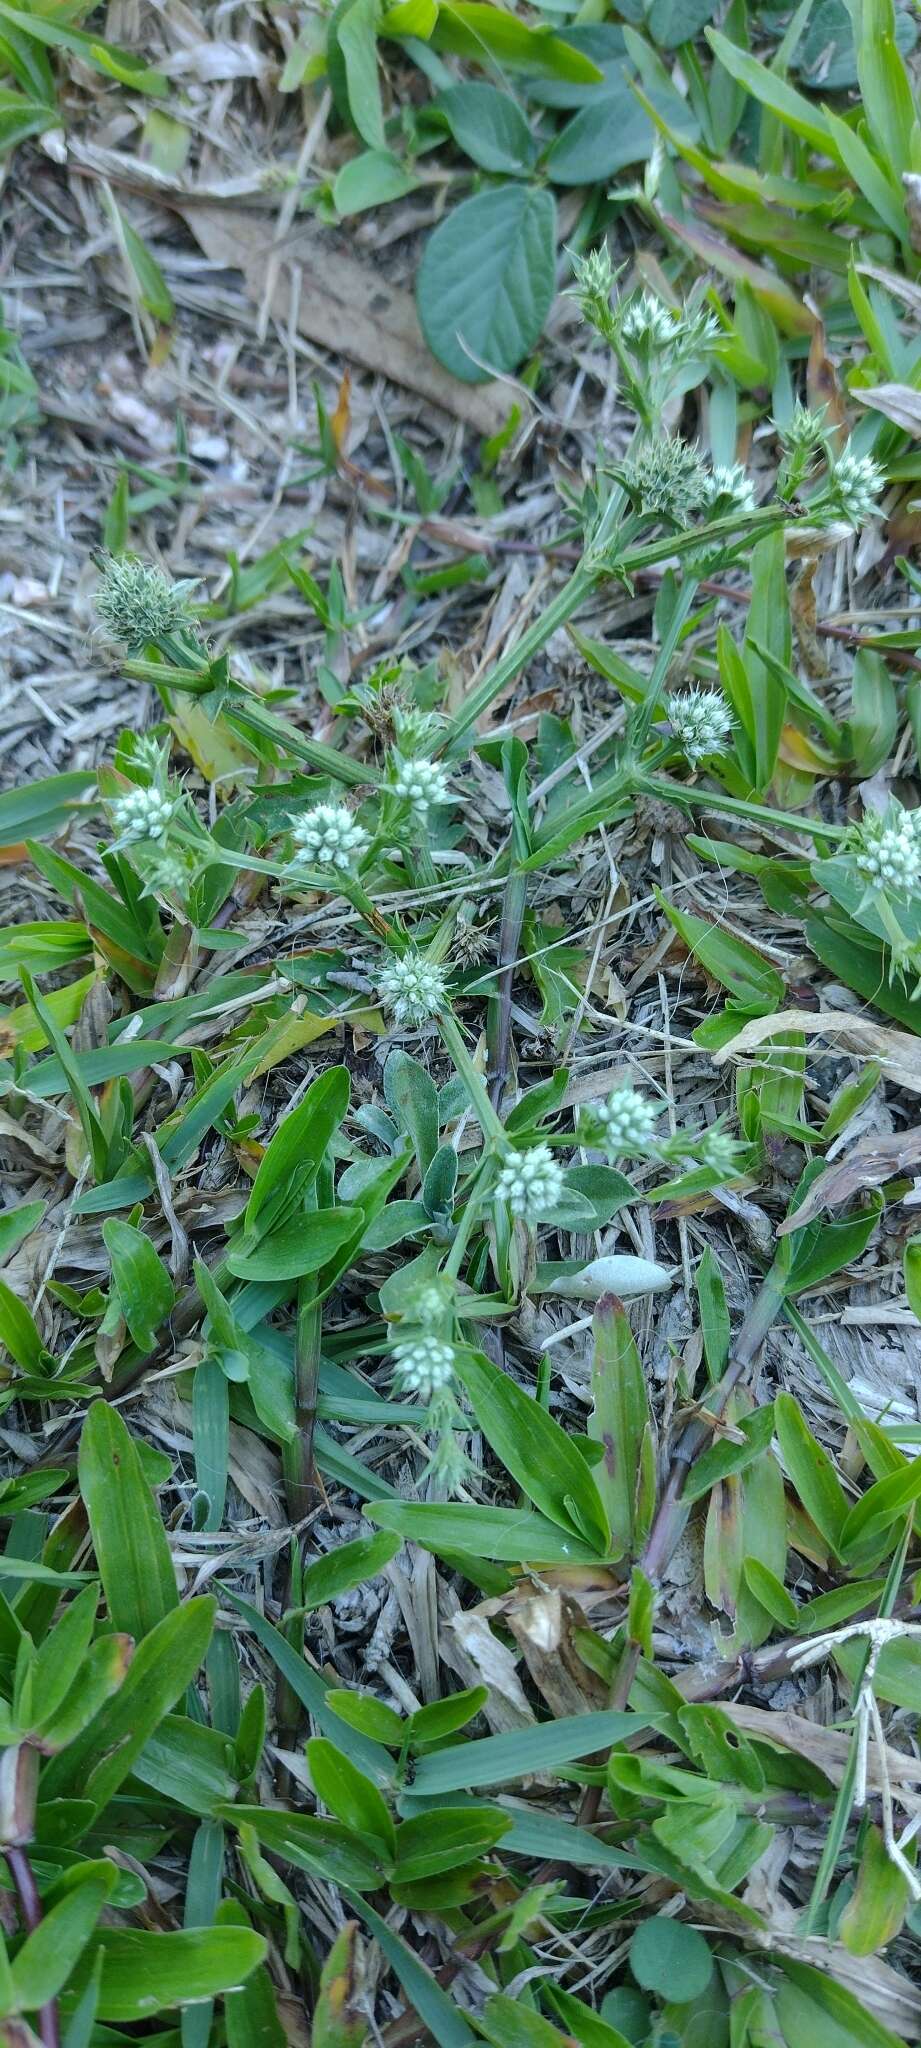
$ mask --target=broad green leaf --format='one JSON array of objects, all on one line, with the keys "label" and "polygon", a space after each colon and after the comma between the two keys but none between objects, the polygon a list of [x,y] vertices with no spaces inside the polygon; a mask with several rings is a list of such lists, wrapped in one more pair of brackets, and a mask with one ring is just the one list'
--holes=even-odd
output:
[{"label": "broad green leaf", "polygon": [[487,1688],[481,1686],[470,1688],[439,1701],[435,1701],[419,1709],[410,1718],[410,1738],[413,1748],[431,1742],[442,1742],[448,1735],[458,1732],[482,1709],[489,1697]]},{"label": "broad green leaf", "polygon": [[618,1552],[636,1555],[648,1532],[655,1501],[655,1458],[651,1420],[644,1373],[626,1313],[614,1295],[606,1295],[599,1304],[594,1321],[595,1341],[592,1372],[593,1405],[587,1424],[588,1435],[602,1446],[602,1456],[594,1471],[595,1484],[610,1522],[612,1547]]},{"label": "broad green leaf", "polygon": [[412,1792],[419,1796],[429,1796],[509,1782],[534,1772],[542,1772],[629,1740],[651,1724],[644,1716],[611,1710],[562,1717],[554,1721],[464,1743],[422,1757],[416,1761]]},{"label": "broad green leaf", "polygon": [[388,1057],[383,1076],[385,1098],[392,1115],[399,1126],[411,1140],[421,1177],[425,1175],[438,1147],[439,1120],[437,1091],[433,1080],[421,1063],[413,1059],[401,1048],[395,1048]]},{"label": "broad green leaf", "polygon": [[302,1570],[301,1597],[304,1608],[310,1612],[358,1586],[376,1577],[396,1554],[400,1546],[400,1539],[388,1531],[381,1531],[373,1535],[359,1538],[338,1546],[324,1556],[312,1561]]},{"label": "broad green leaf", "polygon": [[333,184],[333,203],[340,216],[346,217],[396,201],[416,189],[422,181],[389,150],[376,148],[364,150],[344,164],[337,174]]},{"label": "broad green leaf", "polygon": [[526,171],[533,163],[536,147],[523,112],[512,96],[487,83],[469,82],[447,88],[432,102],[428,113],[442,118],[459,148],[474,162],[488,171],[513,175]]},{"label": "broad green leaf", "polygon": [[[329,1951],[321,1973],[319,1990],[312,2021],[311,2048],[362,2048],[367,2038],[367,2020],[362,1996],[356,1922],[348,1921],[341,1930]],[[250,2043],[241,2039],[238,2048],[251,2048]],[[229,2038],[228,2048],[237,2048]]]},{"label": "broad green leaf", "polygon": [[137,1448],[118,1411],[105,1401],[96,1401],[88,1411],[81,1435],[77,1477],[89,1520],[94,1549],[113,1627],[139,1639],[148,1635],[167,1614],[178,1606],[178,1589],[167,1537],[152,1492],[143,1474]]},{"label": "broad green leaf", "polygon": [[4,1280],[0,1279],[0,1342],[23,1372],[39,1378],[44,1377],[52,1362],[46,1352],[37,1326],[29,1310]]},{"label": "broad green leaf", "polygon": [[638,1984],[671,2002],[688,2003],[707,1989],[713,1970],[713,1958],[704,1937],[694,1928],[668,1915],[658,1914],[642,1920],[632,1936],[629,1953],[631,1971]]},{"label": "broad green leaf", "polygon": [[362,1211],[356,1206],[304,1210],[296,1220],[288,1220],[279,1229],[263,1235],[252,1249],[230,1247],[227,1257],[228,1269],[237,1277],[259,1281],[295,1279],[319,1271],[334,1254],[355,1232],[362,1220]]},{"label": "broad green leaf", "polygon": [[295,1867],[328,1882],[375,1892],[388,1874],[392,1860],[373,1839],[360,1836],[337,1820],[321,1819],[303,1812],[253,1806],[227,1806],[223,1814],[227,1821],[239,1827],[251,1828],[263,1846]]},{"label": "broad green leaf", "polygon": [[235,1765],[234,1744],[218,1731],[180,1714],[166,1714],[133,1763],[133,1776],[165,1798],[182,1806],[199,1817],[206,1816],[213,1819],[221,1808],[236,1797],[238,1787]]},{"label": "broad green leaf", "polygon": [[916,1459],[903,1469],[877,1481],[847,1514],[840,1533],[841,1552],[848,1556],[859,1555],[863,1546],[901,1520],[907,1511],[911,1510],[921,1495],[921,1459]]},{"label": "broad green leaf", "polygon": [[404,1821],[399,1830],[394,1882],[402,1885],[412,1883],[458,1867],[488,1852],[508,1832],[510,1818],[496,1807],[466,1806],[462,1809],[449,1808],[417,1815]]},{"label": "broad green leaf", "polygon": [[431,38],[433,49],[454,54],[485,66],[490,58],[503,67],[553,79],[564,79],[587,85],[597,83],[602,75],[589,56],[556,34],[547,33],[543,25],[532,28],[506,8],[486,4],[486,0],[441,0]]},{"label": "broad green leaf", "polygon": [[607,1516],[593,1475],[569,1437],[537,1401],[481,1354],[467,1351],[457,1355],[456,1368],[477,1421],[493,1450],[542,1514],[587,1543],[595,1545],[600,1556],[607,1556],[611,1542]]},{"label": "broad green leaf", "polygon": [[383,151],[386,145],[377,58],[378,0],[348,0],[347,6],[338,13],[335,36],[344,66],[349,113],[357,131],[370,148]]},{"label": "broad green leaf", "polygon": [[[903,2048],[904,2036],[893,2033],[865,2007],[854,1993],[815,1967],[783,1958],[780,1965],[786,1980],[774,1993],[777,2014],[786,2044],[804,2043],[810,2048]],[[912,1993],[911,2018],[916,2017]]]},{"label": "broad green leaf", "polygon": [[266,1955],[266,1941],[249,1928],[212,1927],[208,1929],[160,1932],[108,1927],[99,1934],[97,1945],[103,1956],[98,2013],[102,2021],[132,2021],[149,2019],[152,2014],[216,1996],[240,1986]]},{"label": "broad green leaf", "polygon": [[696,1270],[695,1281],[704,1354],[711,1383],[718,1381],[725,1369],[728,1358],[731,1328],[721,1269],[711,1247],[707,1245]]},{"label": "broad green leaf", "polygon": [[14,846],[28,841],[51,836],[68,818],[95,786],[96,776],[92,771],[72,770],[61,774],[23,784],[0,795],[0,846]]},{"label": "broad green leaf", "polygon": [[848,1517],[848,1504],[830,1459],[809,1429],[793,1396],[783,1391],[777,1395],[774,1406],[776,1432],[787,1472],[803,1506],[834,1553],[840,1555],[844,1528]]},{"label": "broad green leaf", "polygon": [[102,1810],[117,1791],[160,1722],[185,1691],[201,1666],[212,1631],[217,1602],[209,1597],[196,1597],[167,1615],[140,1643],[120,1688],[67,1750],[47,1762],[43,1774],[43,1797],[77,1797]]},{"label": "broad green leaf", "polygon": [[856,1886],[838,1923],[837,1933],[845,1948],[857,1956],[870,1956],[883,1949],[899,1933],[910,1899],[907,1880],[890,1857],[879,1829],[871,1825],[867,1831],[857,1874]]},{"label": "broad green leaf", "polygon": [[855,654],[852,682],[852,710],[850,729],[856,771],[861,778],[871,776],[888,758],[896,738],[898,715],[895,689],[882,657],[865,647],[860,647]]},{"label": "broad green leaf", "polygon": [[472,1558],[483,1557],[514,1563],[589,1563],[596,1559],[596,1548],[539,1514],[511,1509],[493,1509],[470,1504],[444,1504],[390,1500],[372,1502],[364,1509],[368,1519],[410,1541],[414,1541],[442,1555],[448,1552],[467,1554]]},{"label": "broad green leaf", "polygon": [[281,1122],[266,1150],[251,1189],[244,1219],[244,1238],[263,1237],[292,1212],[315,1178],[329,1141],[347,1112],[350,1089],[348,1071],[342,1067],[331,1067],[315,1080],[296,1109]]},{"label": "broad green leaf", "polygon": [[705,33],[716,57],[732,77],[794,133],[810,143],[821,154],[831,154],[827,125],[816,107],[778,74],[714,29],[707,29]]},{"label": "broad green leaf", "polygon": [[780,1007],[784,996],[784,984],[781,975],[752,947],[717,924],[671,905],[657,889],[656,895],[663,912],[688,948],[700,961],[707,973],[729,990],[736,1002],[757,1015],[769,1013]]},{"label": "broad green leaf", "polygon": [[607,70],[604,87],[569,119],[554,140],[545,158],[546,173],[553,183],[565,186],[594,183],[616,176],[628,166],[646,161],[654,141],[653,123],[631,87],[625,68]]},{"label": "broad green leaf", "polygon": [[[279,2016],[273,1982],[266,1965],[259,1963],[239,1989],[224,1994],[224,2020],[228,2048],[287,2048],[289,2037]],[[218,1909],[217,1925],[248,1929],[250,1925],[244,1909],[237,1900],[224,1900]],[[313,2048],[362,2048],[360,2043],[336,2042],[334,2037],[323,2038],[317,2031],[318,2006],[313,2019]]]},{"label": "broad green leaf", "polygon": [[527,2006],[519,1999],[502,1994],[496,1994],[489,1998],[481,2015],[479,2025],[486,2041],[494,2048],[564,2048],[563,2038],[558,2029],[534,2009]]},{"label": "broad green leaf", "polygon": [[103,1225],[103,1238],[112,1263],[112,1275],[120,1312],[138,1349],[146,1354],[155,1348],[157,1328],[171,1312],[175,1303],[175,1290],[168,1273],[152,1244],[143,1231],[117,1217],[108,1217]]},{"label": "broad green leaf", "polygon": [[361,1836],[372,1836],[386,1859],[396,1854],[396,1831],[388,1808],[377,1786],[357,1768],[344,1751],[326,1738],[316,1737],[307,1744],[307,1761],[316,1795],[346,1827]]},{"label": "broad green leaf", "polygon": [[19,2010],[34,2010],[54,1999],[63,1988],[92,1934],[100,1912],[114,1886],[117,1873],[113,1863],[86,1864],[86,1874],[50,1908],[20,1948],[11,1965],[12,1990]]},{"label": "broad green leaf", "polygon": [[509,182],[467,199],[446,216],[428,239],[417,276],[416,299],[423,335],[436,358],[461,381],[478,384],[498,372],[514,372],[538,340],[555,291],[556,215],[552,195],[544,188]]},{"label": "broad green leaf", "polygon": [[468,2025],[460,2007],[442,1987],[411,1946],[364,1899],[355,1896],[354,1906],[372,1934],[398,1979],[408,2000],[432,2036],[438,2048],[475,2048],[476,2038]]}]

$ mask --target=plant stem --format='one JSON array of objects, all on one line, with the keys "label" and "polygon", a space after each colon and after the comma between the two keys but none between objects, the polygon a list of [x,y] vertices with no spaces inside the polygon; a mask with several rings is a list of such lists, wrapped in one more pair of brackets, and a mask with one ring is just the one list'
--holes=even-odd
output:
[{"label": "plant stem", "polygon": [[[23,1923],[28,1934],[39,1928],[43,1917],[40,1897],[26,1847],[4,1847],[3,1851],[17,1896]],[[57,2000],[53,1999],[41,2007],[37,2015],[39,2036],[44,2048],[60,2048],[60,2032]]]},{"label": "plant stem", "polygon": [[628,746],[630,755],[638,760],[642,753],[667,675],[668,668],[696,598],[698,589],[697,579],[689,574],[683,581],[675,602],[646,691],[631,717],[628,729]]},{"label": "plant stem", "polygon": [[502,1121],[491,1103],[485,1082],[475,1067],[465,1045],[459,1025],[451,1012],[446,1010],[439,1013],[437,1021],[442,1041],[465,1085],[471,1105],[486,1139],[503,1142],[505,1134]]},{"label": "plant stem", "polygon": [[771,824],[831,840],[841,840],[847,836],[847,828],[809,817],[781,811],[729,796],[720,791],[707,788],[693,788],[673,782],[668,778],[637,769],[634,779],[635,792],[659,798],[690,810],[697,807],[719,813],[748,818],[757,824]]}]

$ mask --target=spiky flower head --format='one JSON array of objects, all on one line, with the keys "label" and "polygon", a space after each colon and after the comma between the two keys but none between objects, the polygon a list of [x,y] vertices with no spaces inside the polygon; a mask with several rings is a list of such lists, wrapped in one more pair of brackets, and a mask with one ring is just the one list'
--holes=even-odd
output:
[{"label": "spiky flower head", "polygon": [[848,447],[832,462],[827,487],[827,498],[831,509],[856,529],[867,523],[879,510],[878,501],[885,484],[885,472],[868,456],[855,456]]},{"label": "spiky flower head", "polygon": [[647,1150],[655,1134],[657,1107],[651,1100],[627,1083],[621,1083],[595,1111],[595,1117],[602,1130],[606,1147],[613,1153],[640,1153]]},{"label": "spiky flower head", "polygon": [[664,305],[646,290],[628,301],[620,314],[618,324],[621,341],[633,352],[644,355],[656,350],[665,350],[671,346],[676,336],[676,320]]},{"label": "spiky flower head", "polygon": [[140,654],[150,643],[157,643],[188,626],[191,622],[187,602],[188,584],[171,582],[158,568],[147,566],[131,557],[108,557],[104,563],[103,579],[95,596],[95,605],[99,617],[113,638],[122,643],[131,654]]},{"label": "spiky flower head", "polygon": [[727,466],[718,465],[713,468],[708,478],[704,502],[706,509],[712,517],[728,516],[732,512],[743,513],[755,512],[756,506],[754,489],[741,463]]},{"label": "spiky flower head", "polygon": [[539,1142],[527,1151],[510,1151],[501,1166],[496,1185],[497,1196],[507,1203],[512,1214],[532,1225],[553,1211],[560,1201],[564,1187],[563,1172],[548,1145]]},{"label": "spiky flower head", "polygon": [[665,436],[648,442],[619,469],[626,489],[642,511],[681,524],[705,504],[708,486],[707,473],[696,449],[676,437]]},{"label": "spiky flower head", "polygon": [[161,840],[167,831],[176,809],[176,799],[154,787],[146,788],[138,786],[112,800],[110,807],[112,819],[122,844]]},{"label": "spiky flower head", "polygon": [[789,420],[783,427],[778,427],[778,437],[787,455],[801,456],[813,454],[823,447],[825,438],[825,417],[827,408],[823,407],[817,412],[797,400]]},{"label": "spiky flower head", "polygon": [[452,1345],[422,1330],[403,1340],[394,1347],[394,1380],[400,1391],[418,1394],[426,1402],[451,1382],[454,1372],[454,1351]]},{"label": "spiky flower head", "polygon": [[433,1017],[443,1008],[446,1000],[446,980],[444,968],[413,947],[402,956],[392,956],[380,973],[378,980],[379,989],[397,1024],[420,1024]]},{"label": "spiky flower head", "polygon": [[716,1128],[700,1135],[695,1147],[697,1158],[701,1165],[724,1180],[738,1176],[746,1150],[725,1131]]},{"label": "spiky flower head", "polygon": [[424,815],[430,807],[445,803],[449,794],[449,784],[447,774],[440,764],[422,757],[406,759],[397,752],[393,758],[394,779],[393,784],[396,795],[410,803],[416,813]]},{"label": "spiky flower head", "polygon": [[670,368],[675,368],[702,354],[709,353],[718,337],[719,329],[713,316],[688,306],[674,312],[645,290],[626,301],[618,311],[617,326],[621,342],[639,362],[650,363],[654,357],[667,361]]},{"label": "spiky flower head", "polygon": [[613,322],[610,300],[616,274],[607,244],[603,243],[583,256],[573,256],[574,283],[569,294],[576,299],[584,318],[604,335],[609,335]]},{"label": "spiky flower head", "polygon": [[321,866],[330,866],[345,871],[352,867],[370,843],[369,834],[354,818],[344,804],[321,802],[301,813],[290,816],[292,838],[300,856]]},{"label": "spiky flower head", "polygon": [[873,886],[902,896],[916,888],[921,880],[921,811],[908,811],[893,800],[883,815],[867,811],[857,831],[855,846],[855,858],[859,873]]},{"label": "spiky flower head", "polygon": [[667,694],[663,700],[663,707],[672,731],[692,767],[709,756],[723,751],[734,722],[729,706],[719,690],[696,687],[680,694]]}]

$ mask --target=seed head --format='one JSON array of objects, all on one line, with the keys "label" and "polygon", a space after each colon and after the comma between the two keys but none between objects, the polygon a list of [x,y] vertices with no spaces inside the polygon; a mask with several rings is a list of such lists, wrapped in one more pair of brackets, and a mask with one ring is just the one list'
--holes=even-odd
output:
[{"label": "seed head", "polygon": [[885,476],[880,467],[868,456],[858,457],[846,449],[831,465],[828,483],[828,497],[832,510],[856,529],[865,524],[878,512],[878,500],[885,485]]},{"label": "seed head", "polygon": [[95,596],[96,612],[112,637],[123,644],[130,654],[139,654],[151,643],[157,643],[188,626],[190,622],[186,596],[188,585],[171,583],[160,570],[128,557],[110,557],[106,560],[102,582]]},{"label": "seed head", "polygon": [[425,758],[405,758],[395,753],[394,758],[394,788],[397,795],[410,803],[416,813],[424,815],[430,807],[444,803],[449,796],[448,776],[439,764]]},{"label": "seed head", "polygon": [[681,694],[667,694],[663,701],[667,719],[690,765],[694,766],[706,757],[723,751],[734,722],[730,708],[719,691],[714,689],[695,688]]},{"label": "seed head", "polygon": [[442,967],[416,949],[412,949],[402,956],[392,956],[379,975],[378,985],[383,999],[392,1012],[397,1025],[420,1024],[437,1014],[444,1006],[446,999],[446,977]]},{"label": "seed head", "polygon": [[562,1170],[547,1144],[539,1143],[524,1152],[511,1151],[507,1156],[500,1170],[496,1185],[497,1196],[507,1202],[512,1215],[533,1224],[552,1211],[560,1201],[564,1186]]},{"label": "seed head", "polygon": [[695,448],[675,437],[663,437],[649,442],[631,459],[623,464],[619,472],[628,491],[643,512],[679,523],[684,522],[705,504],[708,487],[707,473]]},{"label": "seed head", "polygon": [[783,428],[778,428],[778,436],[788,456],[801,456],[816,453],[824,444],[826,407],[817,412],[797,401],[790,419]]},{"label": "seed head", "polygon": [[139,786],[112,800],[110,807],[112,818],[122,845],[161,840],[167,831],[176,807],[176,800],[155,788],[143,788]]},{"label": "seed head", "polygon": [[603,243],[583,256],[576,256],[573,261],[574,279],[571,294],[576,300],[585,319],[604,335],[609,337],[613,326],[613,317],[610,301],[616,274],[613,267],[607,243]]},{"label": "seed head", "polygon": [[300,855],[322,866],[331,866],[344,871],[352,867],[370,843],[369,835],[343,804],[318,803],[306,811],[291,817],[292,837]]},{"label": "seed head", "polygon": [[454,1375],[454,1351],[450,1344],[426,1332],[419,1332],[394,1346],[394,1379],[400,1391],[416,1393],[425,1401],[430,1401],[435,1393],[449,1384]]},{"label": "seed head", "polygon": [[628,1084],[620,1084],[595,1111],[596,1118],[603,1129],[605,1145],[613,1153],[640,1153],[646,1150],[654,1136],[657,1111],[655,1103]]}]

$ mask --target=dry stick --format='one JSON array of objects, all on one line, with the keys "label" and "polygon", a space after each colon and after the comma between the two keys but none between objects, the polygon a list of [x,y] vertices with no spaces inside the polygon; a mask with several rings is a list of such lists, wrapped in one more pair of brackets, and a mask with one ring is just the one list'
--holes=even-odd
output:
[{"label": "dry stick", "polygon": [[[781,1307],[784,1297],[785,1275],[776,1261],[768,1272],[745,1319],[729,1365],[720,1382],[706,1398],[706,1406],[685,1426],[675,1451],[639,1569],[657,1586],[683,1532],[688,1511],[682,1508],[682,1496],[690,1468],[711,1437],[736,1386],[751,1365]],[[609,1708],[622,1712],[626,1707],[639,1664],[641,1645],[634,1641],[626,1641],[611,1689]],[[597,1816],[603,1788],[594,1784],[585,1790],[578,1814],[579,1825],[589,1825]]]},{"label": "dry stick", "polygon": [[[6,1847],[3,1851],[19,1902],[23,1923],[28,1933],[35,1931],[41,1923],[43,1915],[39,1893],[26,1849],[21,1847]],[[53,2000],[39,2009],[38,2017],[39,2037],[45,2048],[60,2048],[60,2033],[57,2001]]]}]

